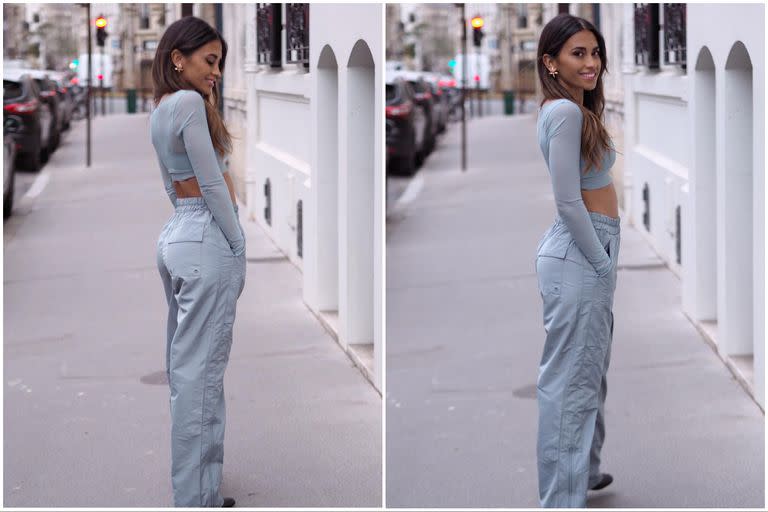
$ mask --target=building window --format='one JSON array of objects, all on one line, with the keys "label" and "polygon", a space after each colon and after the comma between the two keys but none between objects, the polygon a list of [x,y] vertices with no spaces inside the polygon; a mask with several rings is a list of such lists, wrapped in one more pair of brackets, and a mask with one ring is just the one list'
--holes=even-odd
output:
[{"label": "building window", "polygon": [[528,24],[528,8],[527,4],[517,4],[518,11],[517,24],[517,29],[523,29],[527,28]]},{"label": "building window", "polygon": [[149,4],[139,4],[139,29],[150,29],[150,21]]},{"label": "building window", "polygon": [[282,15],[281,4],[261,4],[257,4],[257,21],[256,25],[257,35],[257,63],[271,66],[277,68],[282,67],[282,60],[280,39],[282,26]]},{"label": "building window", "polygon": [[192,16],[193,14],[193,4],[191,3],[182,3],[181,6],[181,17]]},{"label": "building window", "polygon": [[635,30],[635,64],[647,66],[650,69],[659,69],[659,4],[635,4],[634,20]]},{"label": "building window", "polygon": [[309,68],[309,3],[302,4],[286,4],[286,61],[289,63],[297,63],[302,64]]},{"label": "building window", "polygon": [[598,30],[601,30],[601,17],[600,4],[593,4],[592,9],[593,23]]},{"label": "building window", "polygon": [[664,14],[664,64],[679,65],[686,70],[686,4],[663,4]]},{"label": "building window", "polygon": [[[635,63],[653,69],[660,69],[660,53],[663,52],[663,65],[676,65],[686,70],[686,4],[635,4],[634,20],[635,24]],[[662,28],[659,9],[663,9],[663,48],[660,52],[660,37],[662,33]]]}]

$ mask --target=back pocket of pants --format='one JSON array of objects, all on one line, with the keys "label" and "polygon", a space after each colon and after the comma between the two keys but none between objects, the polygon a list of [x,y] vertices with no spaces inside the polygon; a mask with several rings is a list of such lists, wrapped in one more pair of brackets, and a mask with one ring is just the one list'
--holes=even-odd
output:
[{"label": "back pocket of pants", "polygon": [[205,218],[190,218],[188,219],[184,219],[178,223],[168,237],[167,242],[169,244],[184,242],[202,242],[205,225]]},{"label": "back pocket of pants", "polygon": [[537,253],[537,257],[545,256],[557,258],[561,259],[565,259],[567,253],[570,246],[573,242],[572,238],[569,236],[561,236],[550,236],[540,243]]},{"label": "back pocket of pants", "polygon": [[205,216],[194,215],[180,220],[168,236],[166,250],[166,264],[172,276],[188,278],[198,277],[201,271],[202,243],[205,226]]}]

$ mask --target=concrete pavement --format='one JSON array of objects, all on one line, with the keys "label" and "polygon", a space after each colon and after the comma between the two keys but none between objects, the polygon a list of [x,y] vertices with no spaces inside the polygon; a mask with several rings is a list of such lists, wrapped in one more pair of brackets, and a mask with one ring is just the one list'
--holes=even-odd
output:
[{"label": "concrete pavement", "polygon": [[[549,177],[536,140],[535,115],[475,119],[469,126],[469,170],[460,172],[459,126],[453,125],[420,172],[420,194],[390,211],[387,229],[387,507],[538,507],[536,455],[537,406],[535,401],[537,368],[544,340],[541,303],[535,275],[535,247],[555,215]],[[590,496],[589,507],[764,507],[764,415],[682,313],[679,280],[659,260],[633,228],[622,222],[622,241],[614,311],[615,327],[606,406],[607,429],[602,468],[616,478],[611,486]]]},{"label": "concrete pavement", "polygon": [[[172,507],[170,472],[170,437],[169,392],[164,377],[166,304],[155,262],[155,248],[160,229],[173,212],[160,180],[157,161],[149,137],[149,114],[96,117],[94,128],[94,166],[86,170],[84,121],[75,123],[46,167],[51,181],[36,200],[22,202],[4,228],[4,506],[11,507]],[[235,497],[239,507],[315,506],[372,507],[381,506],[381,398],[304,305],[301,298],[301,273],[273,246],[255,222],[243,221],[248,238],[247,282],[239,303],[232,351],[225,381],[228,419],[225,449],[223,494]]]}]

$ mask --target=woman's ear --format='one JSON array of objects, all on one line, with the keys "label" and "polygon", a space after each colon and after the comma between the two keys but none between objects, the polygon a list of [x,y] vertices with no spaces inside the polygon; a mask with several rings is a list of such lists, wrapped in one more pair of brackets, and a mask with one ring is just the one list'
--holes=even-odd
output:
[{"label": "woman's ear", "polygon": [[177,49],[173,49],[170,56],[171,58],[172,64],[175,66],[182,67],[183,69],[184,64],[183,59],[184,61],[184,57],[183,54]]}]

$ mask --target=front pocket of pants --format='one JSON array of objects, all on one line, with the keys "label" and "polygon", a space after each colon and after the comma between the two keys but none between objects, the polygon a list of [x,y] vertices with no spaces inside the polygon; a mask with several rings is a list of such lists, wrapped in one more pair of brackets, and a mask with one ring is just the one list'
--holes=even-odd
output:
[{"label": "front pocket of pants", "polygon": [[212,244],[218,248],[223,250],[223,253],[227,256],[234,258],[231,245],[223,232],[215,220],[211,220],[210,225],[209,223],[206,239]]}]

